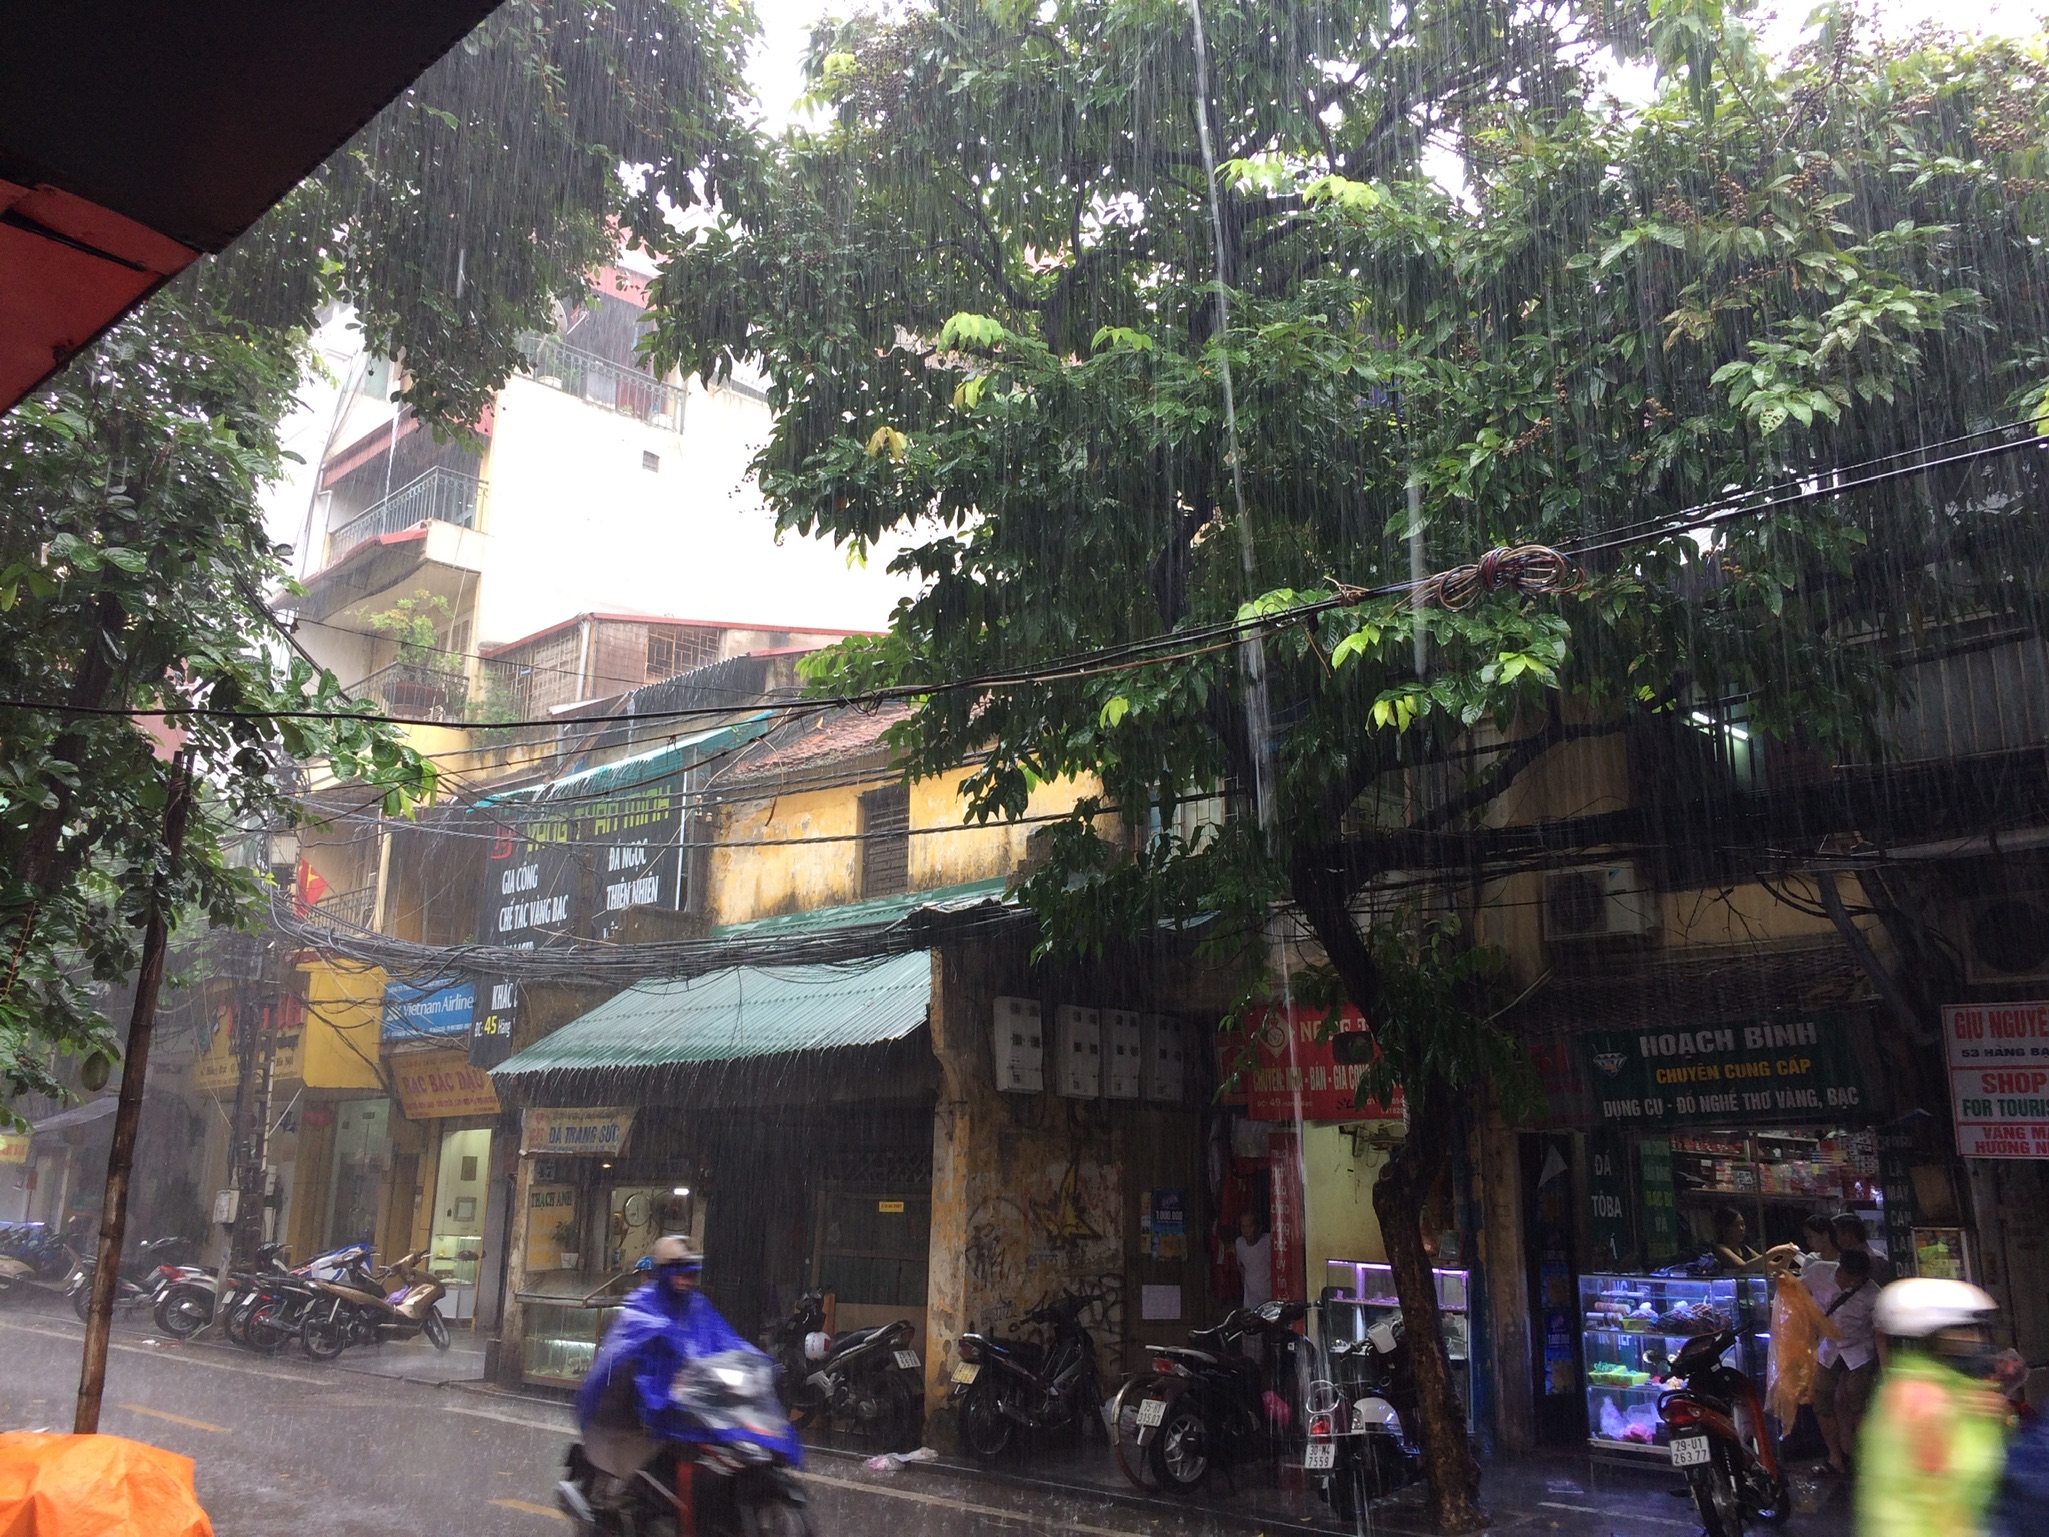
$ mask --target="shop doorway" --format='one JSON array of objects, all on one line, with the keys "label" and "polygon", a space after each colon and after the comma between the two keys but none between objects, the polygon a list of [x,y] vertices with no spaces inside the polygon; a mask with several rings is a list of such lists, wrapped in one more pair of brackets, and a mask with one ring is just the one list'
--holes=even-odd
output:
[{"label": "shop doorway", "polygon": [[923,1338],[926,1316],[930,1226],[930,1191],[889,1190],[827,1183],[819,1190],[812,1254],[811,1286],[836,1297],[834,1325],[840,1330],[872,1327],[908,1318],[913,1324],[916,1338]]},{"label": "shop doorway", "polygon": [[478,1278],[484,1254],[484,1225],[489,1168],[491,1132],[487,1127],[446,1131],[441,1141],[430,1230],[429,1268],[445,1285],[448,1291],[440,1306],[450,1321],[471,1322],[475,1317]]},{"label": "shop doorway", "polygon": [[388,1100],[378,1098],[342,1102],[337,1108],[334,1161],[330,1185],[324,1246],[330,1249],[342,1244],[375,1241],[380,1193],[388,1176],[391,1154]]}]

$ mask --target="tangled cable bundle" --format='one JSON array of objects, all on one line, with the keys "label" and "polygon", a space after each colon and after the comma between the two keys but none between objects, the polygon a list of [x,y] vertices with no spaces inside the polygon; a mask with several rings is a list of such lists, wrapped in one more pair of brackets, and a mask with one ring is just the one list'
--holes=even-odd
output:
[{"label": "tangled cable bundle", "polygon": [[1477,563],[1455,567],[1430,577],[1411,593],[1410,604],[1419,607],[1433,602],[1451,611],[1467,608],[1484,595],[1510,589],[1524,596],[1562,595],[1577,590],[1582,577],[1563,553],[1546,545],[1526,544],[1489,550]]}]

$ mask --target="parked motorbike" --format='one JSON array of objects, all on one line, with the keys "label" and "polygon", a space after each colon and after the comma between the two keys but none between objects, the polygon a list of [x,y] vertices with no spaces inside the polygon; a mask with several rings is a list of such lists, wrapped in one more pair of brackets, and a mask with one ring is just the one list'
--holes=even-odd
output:
[{"label": "parked motorbike", "polygon": [[[298,1331],[301,1344],[309,1358],[325,1361],[338,1357],[348,1346],[424,1335],[437,1350],[448,1350],[451,1338],[436,1304],[447,1290],[441,1280],[418,1267],[427,1258],[423,1251],[406,1254],[383,1271],[371,1272],[367,1259],[336,1280],[314,1280],[309,1283],[316,1294]],[[398,1288],[385,1293],[383,1284],[396,1277]]]},{"label": "parked motorbike", "polygon": [[956,1412],[962,1444],[977,1459],[991,1462],[1008,1450],[1020,1428],[1043,1429],[1072,1425],[1086,1432],[1101,1430],[1102,1395],[1094,1338],[1078,1321],[1082,1311],[1105,1300],[1101,1294],[1069,1294],[1026,1315],[1024,1322],[1051,1331],[1043,1340],[1008,1340],[970,1330],[958,1339],[959,1362],[952,1376],[948,1405]]},{"label": "parked motorbike", "polygon": [[[1192,1331],[1188,1347],[1154,1347],[1151,1372],[1134,1377],[1120,1389],[1114,1408],[1119,1462],[1133,1483],[1192,1496],[1214,1472],[1284,1450],[1298,1441],[1294,1404],[1300,1400],[1315,1346],[1291,1327],[1308,1310],[1305,1303],[1275,1301],[1254,1310],[1237,1309],[1213,1329]],[[1250,1343],[1262,1359],[1251,1359],[1241,1352]]]},{"label": "parked motorbike", "polygon": [[1748,1376],[1722,1359],[1737,1343],[1733,1326],[1693,1338],[1672,1358],[1670,1376],[1685,1384],[1660,1394],[1657,1411],[1667,1430],[1672,1467],[1683,1471],[1708,1537],[1742,1537],[1748,1518],[1780,1525],[1790,1514],[1789,1492],[1761,1400]]},{"label": "parked motorbike", "polygon": [[1336,1516],[1350,1522],[1372,1502],[1420,1478],[1420,1455],[1406,1431],[1415,1416],[1404,1327],[1399,1315],[1371,1325],[1363,1339],[1334,1338],[1326,1314],[1324,1376],[1311,1382],[1305,1406],[1307,1421],[1303,1466]]},{"label": "parked motorbike", "polygon": [[[158,1330],[178,1340],[192,1338],[214,1320],[219,1279],[216,1273],[199,1267],[185,1267],[177,1277],[168,1281],[157,1298],[153,1314]],[[240,1306],[254,1301],[259,1288],[271,1278],[287,1274],[284,1260],[288,1248],[281,1244],[265,1244],[258,1249],[253,1271],[230,1271],[228,1284],[229,1306],[222,1327],[230,1339],[241,1343],[238,1313]],[[324,1262],[331,1267],[355,1255],[368,1256],[368,1246],[352,1245],[317,1258],[301,1269],[309,1273],[320,1271]],[[339,1274],[339,1268],[329,1268],[324,1273]]]},{"label": "parked motorbike", "polygon": [[0,1255],[0,1296],[24,1296],[35,1290],[62,1292],[67,1289],[69,1278],[79,1262],[80,1251],[85,1247],[85,1224],[75,1220],[62,1231],[39,1222],[22,1224]]},{"label": "parked motorbike", "polygon": [[[124,1261],[117,1272],[114,1304],[117,1309],[153,1306],[164,1287],[184,1273],[177,1262],[193,1248],[192,1241],[179,1235],[140,1242],[133,1260]],[[83,1256],[66,1279],[66,1292],[81,1323],[88,1317],[97,1265],[97,1255]]]},{"label": "parked motorbike", "polygon": [[631,1479],[615,1478],[591,1465],[580,1442],[569,1449],[565,1477],[557,1485],[557,1502],[573,1524],[575,1537],[810,1537],[806,1498],[784,1449],[790,1427],[775,1392],[775,1368],[768,1359],[751,1350],[733,1350],[704,1358],[676,1376],[669,1406],[716,1439],[707,1442],[663,1441],[659,1453]]},{"label": "parked motorbike", "polygon": [[795,1422],[806,1426],[823,1421],[833,1428],[846,1427],[875,1439],[885,1451],[910,1450],[920,1443],[924,1420],[923,1365],[915,1349],[912,1325],[907,1321],[831,1335],[824,1333],[824,1294],[812,1291],[801,1298],[791,1315],[771,1327],[762,1340],[774,1364],[777,1394]]}]

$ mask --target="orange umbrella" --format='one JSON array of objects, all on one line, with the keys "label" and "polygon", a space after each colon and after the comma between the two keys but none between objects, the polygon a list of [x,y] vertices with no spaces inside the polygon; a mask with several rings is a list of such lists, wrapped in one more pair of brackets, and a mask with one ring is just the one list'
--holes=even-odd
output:
[{"label": "orange umbrella", "polygon": [[192,1460],[147,1444],[109,1435],[79,1435],[17,1432],[0,1434],[0,1537],[212,1537],[212,1524],[196,1498]]}]

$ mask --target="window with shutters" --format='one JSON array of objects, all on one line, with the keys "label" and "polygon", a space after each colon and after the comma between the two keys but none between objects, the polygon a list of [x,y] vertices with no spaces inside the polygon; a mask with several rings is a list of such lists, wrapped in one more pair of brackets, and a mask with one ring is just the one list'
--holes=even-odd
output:
[{"label": "window with shutters", "polygon": [[909,824],[907,786],[897,785],[866,793],[860,797],[861,845],[861,895],[865,898],[901,894],[908,889]]}]

